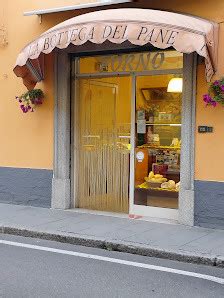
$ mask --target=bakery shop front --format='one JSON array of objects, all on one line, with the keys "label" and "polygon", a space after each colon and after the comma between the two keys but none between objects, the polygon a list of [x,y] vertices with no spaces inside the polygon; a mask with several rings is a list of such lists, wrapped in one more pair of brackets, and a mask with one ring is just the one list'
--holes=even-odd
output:
[{"label": "bakery shop front", "polygon": [[52,208],[78,208],[91,210],[129,214],[130,217],[141,216],[175,220],[193,226],[194,218],[194,142],[195,118],[196,72],[198,57],[203,57],[206,65],[206,78],[209,82],[216,70],[217,26],[212,22],[185,15],[155,10],[127,8],[93,12],[72,18],[48,30],[37,39],[25,47],[18,57],[14,71],[16,75],[21,77],[28,89],[34,88],[37,82],[43,80],[44,55],[49,54],[55,57],[55,119],[54,163],[52,187]]}]

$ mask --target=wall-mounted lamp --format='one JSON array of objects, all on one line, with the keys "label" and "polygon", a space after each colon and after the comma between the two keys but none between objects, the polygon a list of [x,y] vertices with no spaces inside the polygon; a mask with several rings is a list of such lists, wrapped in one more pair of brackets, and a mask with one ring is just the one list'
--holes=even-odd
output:
[{"label": "wall-mounted lamp", "polygon": [[183,87],[183,78],[173,78],[169,81],[167,89],[167,92],[174,93],[182,93]]}]

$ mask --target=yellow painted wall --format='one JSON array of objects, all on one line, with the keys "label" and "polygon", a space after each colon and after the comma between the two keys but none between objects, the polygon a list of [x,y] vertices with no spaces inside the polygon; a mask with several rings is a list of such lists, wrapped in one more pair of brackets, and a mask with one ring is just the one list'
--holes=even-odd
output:
[{"label": "yellow painted wall", "polygon": [[41,24],[37,16],[24,17],[22,12],[32,10],[70,5],[87,2],[95,2],[90,0],[85,1],[63,0],[21,0],[17,1],[11,0],[1,1],[0,10],[0,29],[3,24],[7,30],[8,36],[8,45],[4,47],[0,47],[0,99],[1,103],[0,110],[0,134],[1,138],[0,149],[0,166],[5,167],[39,168],[48,169],[52,169],[53,165],[53,80],[52,75],[53,59],[52,55],[46,56],[45,79],[44,83],[36,86],[43,89],[46,96],[44,104],[33,113],[28,114],[24,114],[20,111],[18,103],[14,100],[15,96],[27,91],[22,83],[21,79],[17,78],[12,71],[18,54],[25,45],[50,27],[64,20],[67,16],[60,14],[48,17],[44,17]]},{"label": "yellow painted wall", "polygon": [[224,137],[223,139],[224,131],[224,107],[219,106],[215,108],[211,107],[205,107],[202,98],[203,94],[207,91],[207,84],[204,78],[204,65],[200,65],[198,69],[197,78],[197,95],[196,118],[196,130],[199,125],[206,125],[214,127],[214,133],[200,134],[196,132],[195,161],[195,175],[196,179],[204,180],[219,181],[224,181],[224,162],[223,157]]},{"label": "yellow painted wall", "polygon": [[[196,143],[195,148],[195,179],[201,180],[220,181],[224,181],[224,159],[222,158],[223,154],[224,140],[223,136],[224,132],[224,108],[220,105],[215,108],[209,107],[205,107],[202,98],[203,94],[207,93],[208,89],[208,85],[205,80],[204,73],[204,65],[200,65],[198,68],[197,77],[197,93],[196,116],[196,126],[195,139]],[[223,55],[224,39],[224,24],[220,24],[219,54],[219,58],[218,72],[214,79],[218,79],[224,76],[224,59]],[[210,134],[201,134],[197,133],[197,125],[206,125],[214,127],[214,132]]]}]

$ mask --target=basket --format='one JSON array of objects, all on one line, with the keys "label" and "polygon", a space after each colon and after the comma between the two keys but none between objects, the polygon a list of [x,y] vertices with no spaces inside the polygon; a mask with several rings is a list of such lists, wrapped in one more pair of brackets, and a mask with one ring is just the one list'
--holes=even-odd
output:
[{"label": "basket", "polygon": [[146,181],[149,188],[160,188],[161,187],[161,183],[157,182],[150,182]]},{"label": "basket", "polygon": [[161,182],[157,182],[149,181],[147,176],[146,178],[145,176],[145,180],[149,188],[160,188],[162,183]]}]

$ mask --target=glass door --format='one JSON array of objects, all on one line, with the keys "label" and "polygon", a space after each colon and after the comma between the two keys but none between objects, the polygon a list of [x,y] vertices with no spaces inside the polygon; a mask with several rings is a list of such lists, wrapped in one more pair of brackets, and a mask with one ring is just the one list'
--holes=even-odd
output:
[{"label": "glass door", "polygon": [[178,201],[180,185],[180,170],[181,148],[181,122],[182,100],[182,79],[180,74],[178,77],[171,74],[162,74],[164,75],[142,76],[137,76],[135,88],[136,92],[135,104],[134,123],[133,129],[135,134],[133,141],[134,147],[132,151],[133,155],[134,180],[133,184],[131,213],[138,215],[149,216],[161,218],[177,219],[178,215]]},{"label": "glass door", "polygon": [[130,156],[130,140],[131,118],[131,81],[130,77],[97,77],[93,78],[81,78],[77,79],[77,87],[78,93],[75,110],[76,110],[75,134],[75,152],[74,152],[76,164],[75,171],[76,186],[75,190],[76,206],[80,208],[87,209],[105,211],[128,213],[129,209],[129,188]]}]

